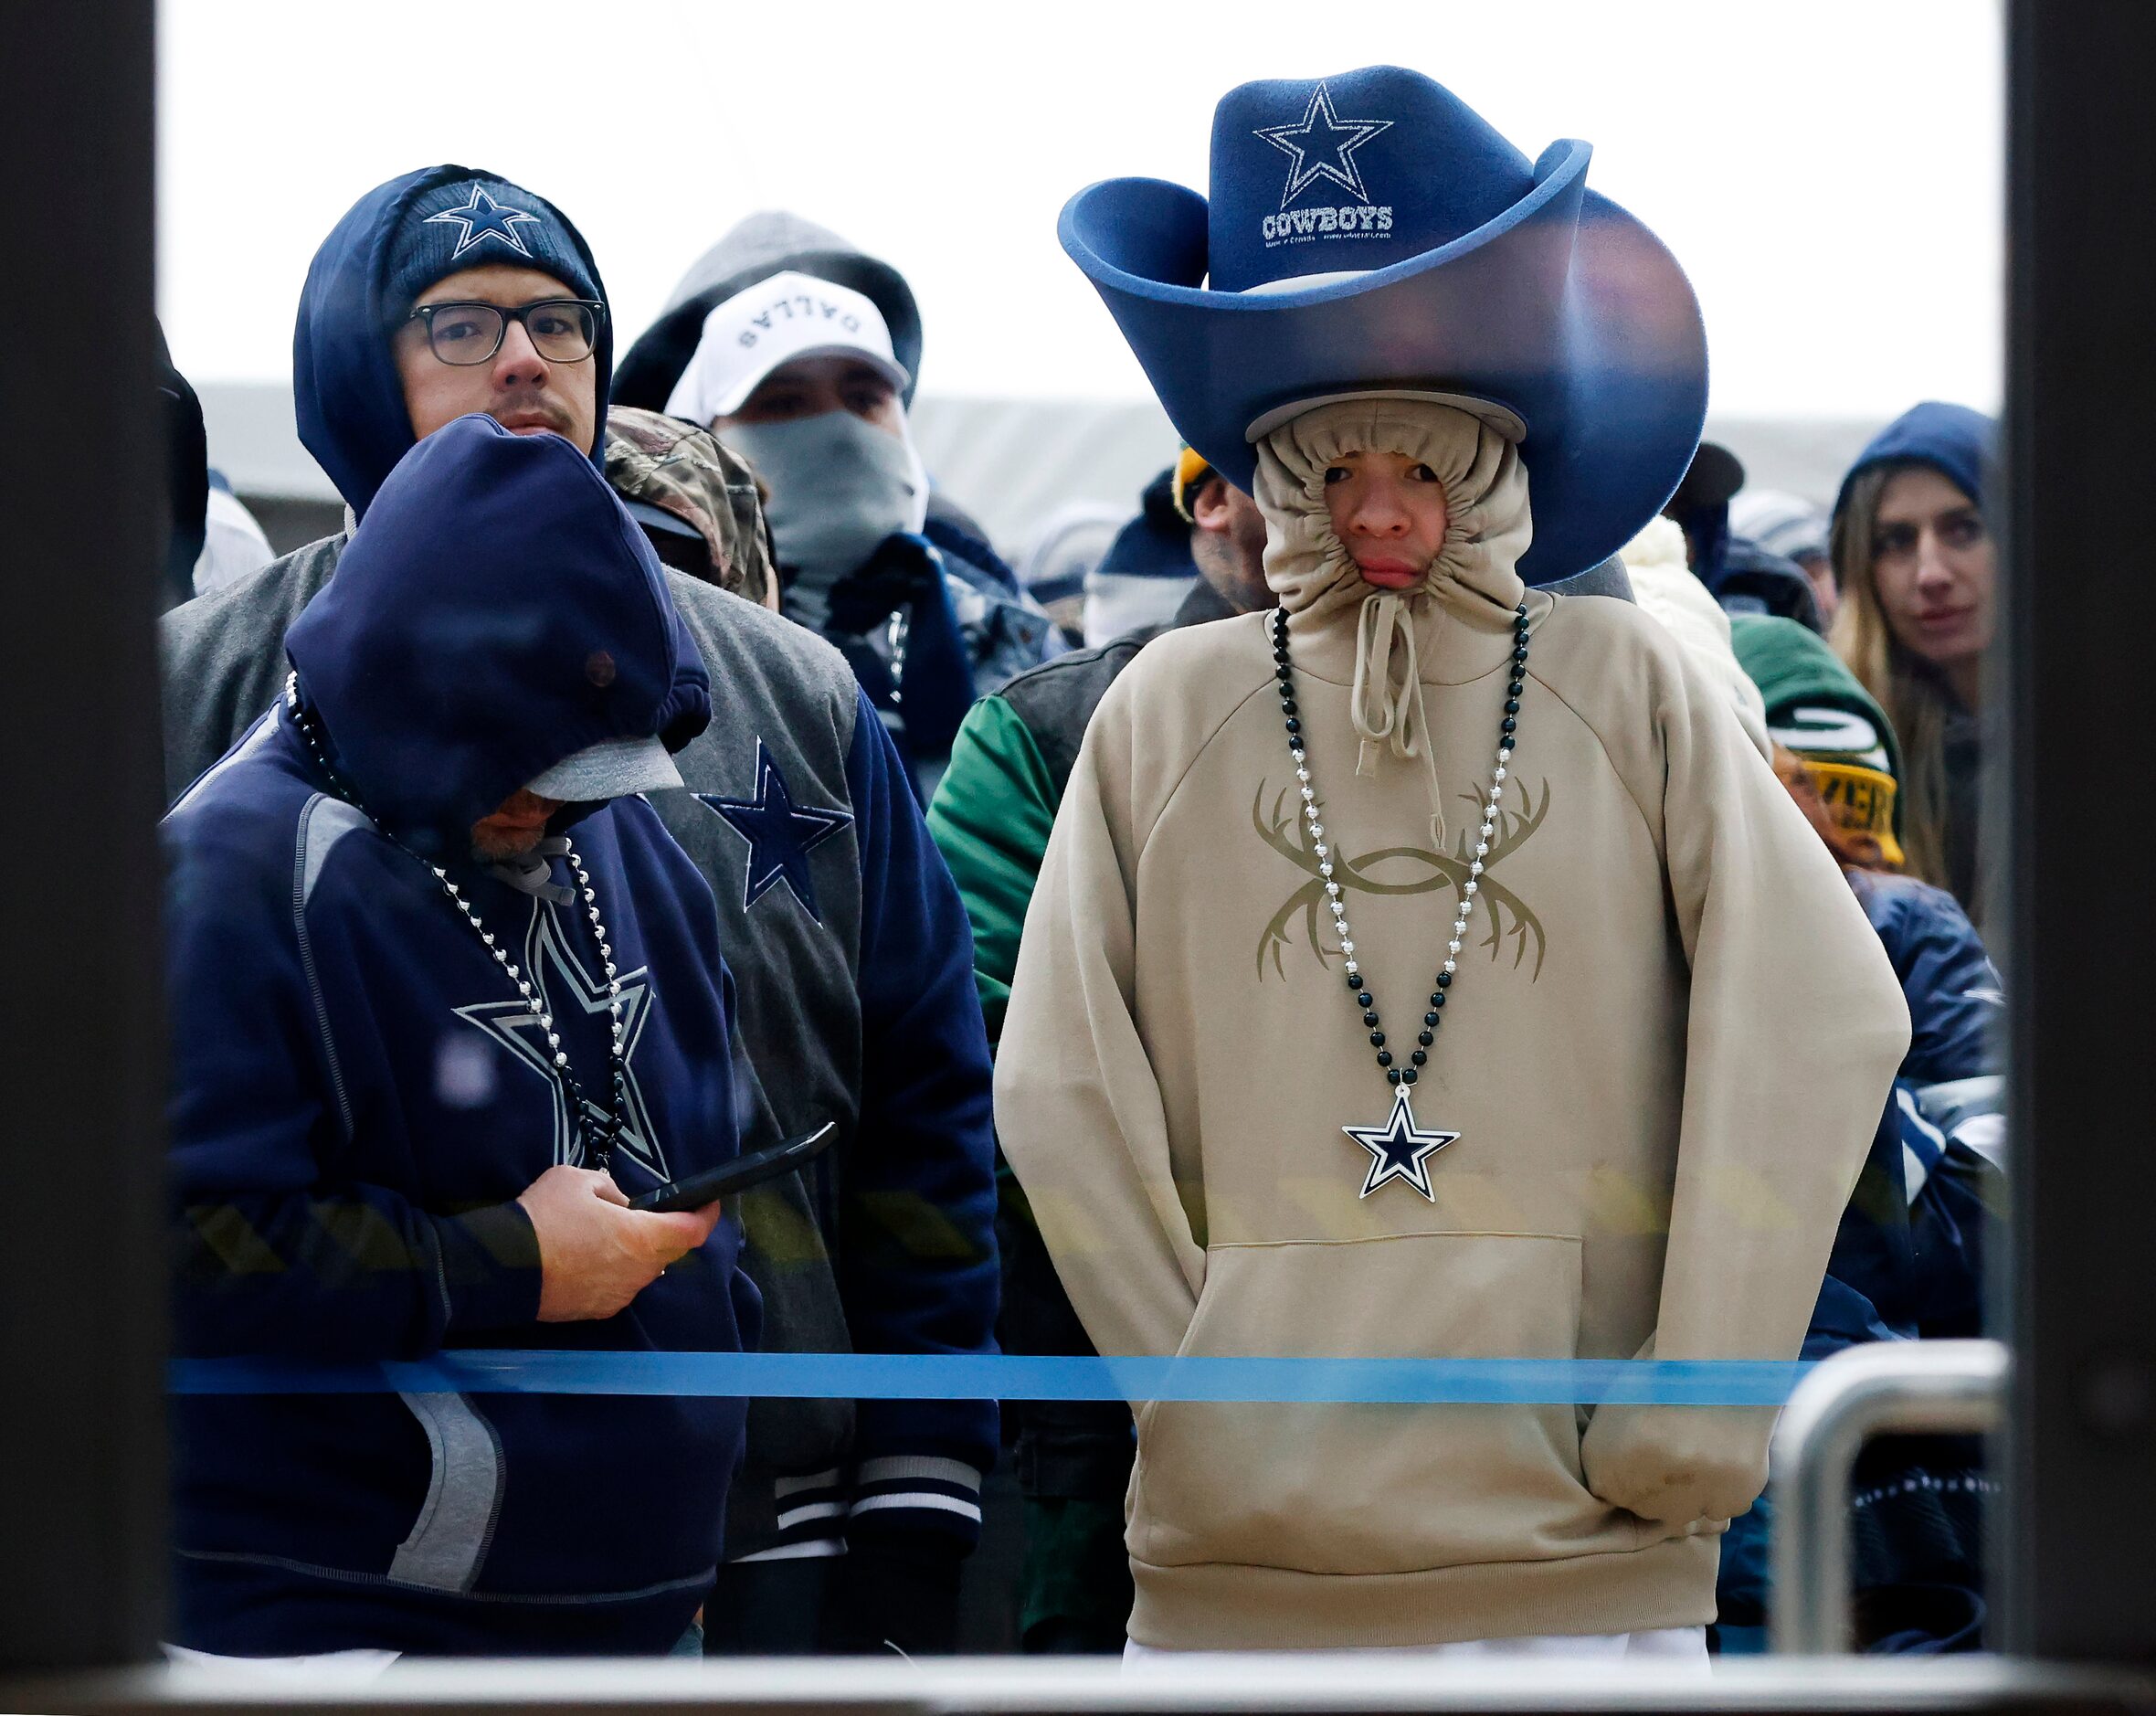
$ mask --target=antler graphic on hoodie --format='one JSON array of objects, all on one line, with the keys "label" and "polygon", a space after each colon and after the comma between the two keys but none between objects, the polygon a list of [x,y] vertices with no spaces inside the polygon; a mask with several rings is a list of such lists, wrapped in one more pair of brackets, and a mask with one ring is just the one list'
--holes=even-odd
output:
[{"label": "antler graphic on hoodie", "polygon": [[[1276,793],[1269,815],[1263,805],[1268,782],[1261,782],[1253,798],[1252,822],[1261,840],[1309,875],[1269,921],[1262,934],[1256,958],[1261,982],[1269,954],[1275,972],[1284,978],[1282,951],[1289,943],[1289,928],[1298,912],[1304,916],[1305,937],[1318,962],[1329,969],[1339,950],[1321,937],[1319,915],[1328,879],[1348,889],[1377,895],[1407,895],[1449,887],[1457,894],[1470,877],[1472,831],[1463,831],[1454,856],[1410,846],[1387,847],[1351,858],[1336,844],[1329,851],[1334,872],[1330,879],[1320,873],[1321,858],[1305,843],[1306,832],[1284,787]],[[1539,802],[1523,785],[1519,810],[1500,810],[1500,825],[1485,861],[1479,893],[1490,908],[1485,945],[1495,961],[1509,936],[1515,944],[1515,969],[1520,969],[1531,944],[1536,958],[1529,981],[1538,979],[1547,953],[1545,934],[1538,915],[1491,874],[1500,860],[1532,837],[1550,808],[1550,788],[1544,781]],[[1405,881],[1381,881],[1369,874],[1375,865],[1406,861],[1425,866],[1425,874]],[[1481,802],[1473,792],[1461,795],[1480,809]]]}]

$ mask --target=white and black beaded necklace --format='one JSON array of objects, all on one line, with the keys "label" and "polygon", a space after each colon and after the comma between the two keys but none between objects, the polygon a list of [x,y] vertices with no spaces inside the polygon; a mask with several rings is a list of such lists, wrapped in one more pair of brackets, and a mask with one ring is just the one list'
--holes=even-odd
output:
[{"label": "white and black beaded necklace", "polygon": [[1436,975],[1417,1042],[1404,1067],[1395,1063],[1373,994],[1361,973],[1331,850],[1319,815],[1293,680],[1287,613],[1276,609],[1273,625],[1274,659],[1284,724],[1312,846],[1344,958],[1347,986],[1369,1032],[1377,1064],[1394,1092],[1391,1111],[1381,1127],[1343,1126],[1342,1131],[1373,1158],[1359,1196],[1365,1198],[1391,1180],[1400,1180],[1433,1202],[1428,1159],[1460,1138],[1459,1132],[1418,1127],[1410,1097],[1442,1025],[1486,859],[1513,749],[1529,646],[1527,608],[1524,599],[1515,610],[1513,649],[1494,773],[1443,965]]},{"label": "white and black beaded necklace", "polygon": [[[625,1013],[612,948],[596,903],[596,892],[583,863],[566,839],[561,843],[597,940],[609,1001],[608,1107],[602,1108],[584,1096],[548,1005],[539,994],[531,977],[522,970],[442,866],[430,863],[376,824],[377,831],[430,872],[530,1009],[548,1047],[549,1065],[580,1147],[582,1164],[609,1173],[613,1149],[629,1127]],[[365,805],[329,761],[319,722],[300,697],[296,673],[287,673],[285,707],[318,769],[337,797],[366,815]]]}]

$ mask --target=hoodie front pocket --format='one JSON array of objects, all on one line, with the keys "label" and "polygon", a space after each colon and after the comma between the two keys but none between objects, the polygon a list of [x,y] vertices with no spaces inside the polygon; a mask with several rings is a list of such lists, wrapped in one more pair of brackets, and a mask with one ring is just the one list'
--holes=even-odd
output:
[{"label": "hoodie front pocket", "polygon": [[[1328,1573],[1380,1573],[1580,1554],[1608,1525],[1610,1510],[1583,1487],[1574,1409],[1569,1405],[1158,1403],[1141,1412],[1130,1541],[1133,1554],[1154,1566],[1220,1562]],[[1580,1242],[1560,1235],[1450,1234],[1362,1241],[1218,1246],[1208,1254],[1206,1278],[1181,1355],[1569,1359],[1576,1356],[1581,1285]]]}]

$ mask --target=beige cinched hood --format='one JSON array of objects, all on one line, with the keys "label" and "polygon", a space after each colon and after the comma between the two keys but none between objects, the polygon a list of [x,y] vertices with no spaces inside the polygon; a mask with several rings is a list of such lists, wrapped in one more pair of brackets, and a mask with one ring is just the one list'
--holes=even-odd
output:
[{"label": "beige cinched hood", "polygon": [[[1357,774],[1375,776],[1384,756],[1412,765],[1427,783],[1433,838],[1444,844],[1446,788],[1436,769],[1421,682],[1427,668],[1442,679],[1472,677],[1497,660],[1517,609],[1528,594],[1515,567],[1533,538],[1527,477],[1516,446],[1472,415],[1436,402],[1373,397],[1318,406],[1275,429],[1259,442],[1255,500],[1268,524],[1265,577],[1289,615],[1298,669],[1330,678],[1349,656],[1350,715],[1358,741]],[[1429,466],[1443,489],[1448,514],[1444,542],[1418,588],[1405,591],[1382,590],[1366,582],[1333,525],[1325,493],[1326,470],[1351,453],[1393,452]]]}]

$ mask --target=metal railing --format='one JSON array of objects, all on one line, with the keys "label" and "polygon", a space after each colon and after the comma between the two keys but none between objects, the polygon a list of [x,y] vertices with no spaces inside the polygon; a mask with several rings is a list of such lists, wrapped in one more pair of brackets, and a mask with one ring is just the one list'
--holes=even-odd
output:
[{"label": "metal railing", "polygon": [[1827,1659],[1724,1658],[1711,1673],[1663,1661],[1453,1660],[1354,1653],[1262,1658],[1214,1652],[1187,1668],[1124,1670],[1114,1659],[1013,1658],[908,1662],[887,1659],[403,1661],[362,1682],[327,1668],[311,1672],[159,1668],[0,1679],[0,1710],[69,1716],[1410,1716],[1424,1711],[1470,1716],[2146,1716],[2156,1690],[2146,1674],[1981,1657]]},{"label": "metal railing", "polygon": [[1994,1340],[1864,1344],[1823,1361],[1793,1391],[1774,1434],[1770,1456],[1774,1501],[1770,1641],[1777,1654],[1833,1655],[1848,1650],[1851,1610],[1849,1511],[1853,1467],[1860,1448],[1869,1438],[1891,1433],[1980,1434],[1996,1429],[2003,1418],[2008,1362],[2006,1349]]}]

